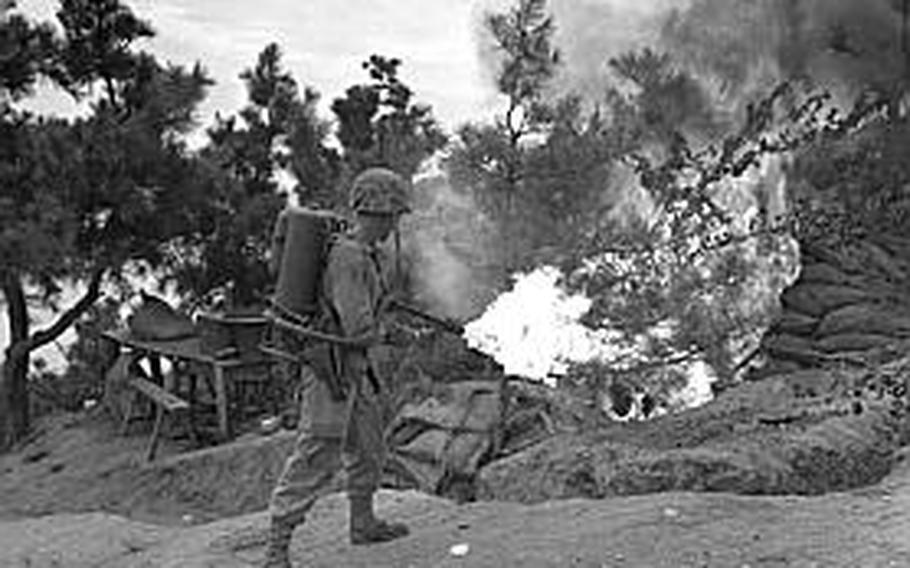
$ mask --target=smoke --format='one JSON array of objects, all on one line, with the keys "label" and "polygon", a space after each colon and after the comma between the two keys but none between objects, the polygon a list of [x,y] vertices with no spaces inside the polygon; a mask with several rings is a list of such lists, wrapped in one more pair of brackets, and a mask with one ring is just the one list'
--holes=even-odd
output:
[{"label": "smoke", "polygon": [[903,73],[901,0],[874,0],[859,2],[852,0],[757,0],[733,3],[721,0],[694,0],[688,10],[677,14],[666,23],[661,35],[661,43],[682,62],[694,69],[702,79],[717,86],[718,94],[735,103],[781,79],[798,78],[832,91],[837,99],[844,100],[855,96],[863,88],[886,89],[888,84]]},{"label": "smoke", "polygon": [[646,0],[634,2],[625,2],[621,0],[553,0],[550,5],[557,25],[557,30],[554,40],[562,55],[563,67],[557,81],[559,94],[574,92],[593,102],[599,101],[610,85],[611,74],[608,64],[609,60],[624,53],[655,45],[658,41],[664,23],[672,14],[688,5],[688,0]]},{"label": "smoke", "polygon": [[[774,84],[785,78],[799,78],[831,91],[837,101],[845,104],[865,88],[885,90],[906,72],[905,42],[903,0],[752,0],[737,2],[723,0],[549,0],[547,7],[557,23],[554,43],[563,57],[559,76],[553,83],[554,94],[577,93],[590,103],[599,102],[612,80],[607,61],[623,53],[649,47],[671,54],[673,60],[699,78],[711,96],[719,112],[734,116],[743,111],[745,102],[767,92]],[[500,57],[484,24],[484,14],[504,11],[515,5],[517,0],[483,0],[474,10],[475,38],[485,78],[494,83]]]},{"label": "smoke", "polygon": [[463,321],[476,318],[497,294],[494,275],[500,260],[496,256],[498,236],[496,226],[482,214],[470,196],[453,190],[445,174],[439,171],[432,171],[417,177],[415,184],[414,212],[403,220],[401,231],[403,252],[410,265],[410,271],[416,302],[441,315]]},{"label": "smoke", "polygon": [[[562,62],[558,77],[553,82],[555,96],[571,92],[579,94],[589,101],[599,101],[610,84],[609,59],[623,53],[654,45],[659,41],[662,29],[667,19],[677,11],[685,9],[689,4],[689,0],[640,0],[633,2],[622,0],[550,0],[547,5],[557,25],[553,40],[560,53]],[[484,14],[491,12],[502,12],[516,3],[505,0],[487,0],[478,4],[474,12],[475,38],[484,75],[490,83],[494,83],[499,63],[499,56],[484,24]]]}]

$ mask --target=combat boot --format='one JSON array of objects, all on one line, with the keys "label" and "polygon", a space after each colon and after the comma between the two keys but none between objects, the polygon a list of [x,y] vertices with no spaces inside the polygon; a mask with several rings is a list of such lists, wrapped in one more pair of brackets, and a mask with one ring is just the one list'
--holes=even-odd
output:
[{"label": "combat boot", "polygon": [[376,543],[386,542],[407,536],[411,533],[407,526],[401,523],[393,523],[378,519],[374,516],[373,501],[373,494],[350,496],[350,542],[355,545],[366,545]]},{"label": "combat boot", "polygon": [[296,524],[287,520],[279,519],[273,517],[270,524],[263,568],[292,568],[289,556],[289,549],[293,534]]}]

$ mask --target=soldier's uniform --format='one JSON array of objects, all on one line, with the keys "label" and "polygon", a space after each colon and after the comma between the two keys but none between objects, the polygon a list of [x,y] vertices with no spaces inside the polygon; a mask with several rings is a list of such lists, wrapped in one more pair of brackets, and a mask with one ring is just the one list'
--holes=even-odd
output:
[{"label": "soldier's uniform", "polygon": [[[371,353],[378,345],[371,347],[332,346],[340,380],[347,388],[346,396],[340,397],[307,365],[301,365],[302,400],[297,442],[274,489],[270,505],[272,523],[266,566],[289,567],[287,551],[294,527],[300,524],[317,499],[326,491],[339,469],[343,467],[346,474],[346,487],[351,506],[350,519],[350,539],[355,544],[388,541],[408,534],[407,526],[378,520],[373,513],[372,498],[380,483],[385,454],[382,418],[382,398],[385,394]],[[341,335],[346,337],[379,336],[386,313],[388,289],[385,263],[377,246],[342,235],[331,246],[322,284],[324,299]],[[377,200],[358,201],[358,188],[368,187],[359,196],[375,191],[380,205],[387,205],[395,215],[407,210],[405,205],[383,197],[382,184],[367,184],[374,179],[404,183],[394,174],[385,170],[368,170],[354,182],[354,211],[369,210],[368,205],[376,205]]]},{"label": "soldier's uniform", "polygon": [[[370,361],[369,349],[349,348],[336,348],[343,378],[350,389],[346,400],[334,400],[326,383],[318,379],[310,366],[303,366],[301,374],[303,397],[298,440],[274,491],[270,509],[274,517],[302,518],[341,466],[346,467],[348,496],[371,495],[378,487],[384,456],[382,433],[379,379]],[[380,267],[373,259],[374,253],[367,246],[347,238],[342,238],[332,247],[324,279],[326,293],[339,320],[345,336],[360,336],[376,329],[383,314],[382,304],[386,290]]]}]

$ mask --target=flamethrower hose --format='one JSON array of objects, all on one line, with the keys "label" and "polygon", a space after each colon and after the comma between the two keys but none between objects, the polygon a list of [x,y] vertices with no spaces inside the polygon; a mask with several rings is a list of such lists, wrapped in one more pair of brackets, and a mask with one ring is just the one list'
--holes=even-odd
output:
[{"label": "flamethrower hose", "polygon": [[295,333],[313,339],[350,347],[366,348],[374,345],[378,342],[373,334],[366,334],[355,337],[345,337],[327,333],[316,330],[291,322],[276,314],[272,314],[270,318],[276,326],[290,332]]},{"label": "flamethrower hose", "polygon": [[266,311],[266,315],[276,326],[285,330],[308,338],[340,345],[363,348],[370,347],[378,343],[375,334],[369,333],[353,337],[341,336],[320,331],[308,327],[306,319],[299,314],[283,306],[273,298],[266,298],[271,309]]}]

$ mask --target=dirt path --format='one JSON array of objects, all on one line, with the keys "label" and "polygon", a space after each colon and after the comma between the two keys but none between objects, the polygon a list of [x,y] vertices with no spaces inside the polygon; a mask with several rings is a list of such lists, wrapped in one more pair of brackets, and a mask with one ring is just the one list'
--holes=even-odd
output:
[{"label": "dirt path", "polygon": [[[910,460],[904,458],[884,481],[874,487],[816,497],[746,497],[723,494],[672,493],[593,500],[556,501],[530,506],[499,502],[477,503],[461,506],[422,494],[383,492],[379,503],[382,514],[409,522],[415,533],[406,540],[369,548],[352,548],[345,541],[346,500],[335,494],[320,502],[307,525],[296,533],[292,552],[297,566],[404,567],[651,567],[910,567]],[[19,567],[253,567],[261,557],[266,515],[260,513],[194,526],[161,526],[139,523],[108,514],[87,513],[0,522],[0,566]],[[465,556],[452,555],[452,545],[468,544]]]}]

